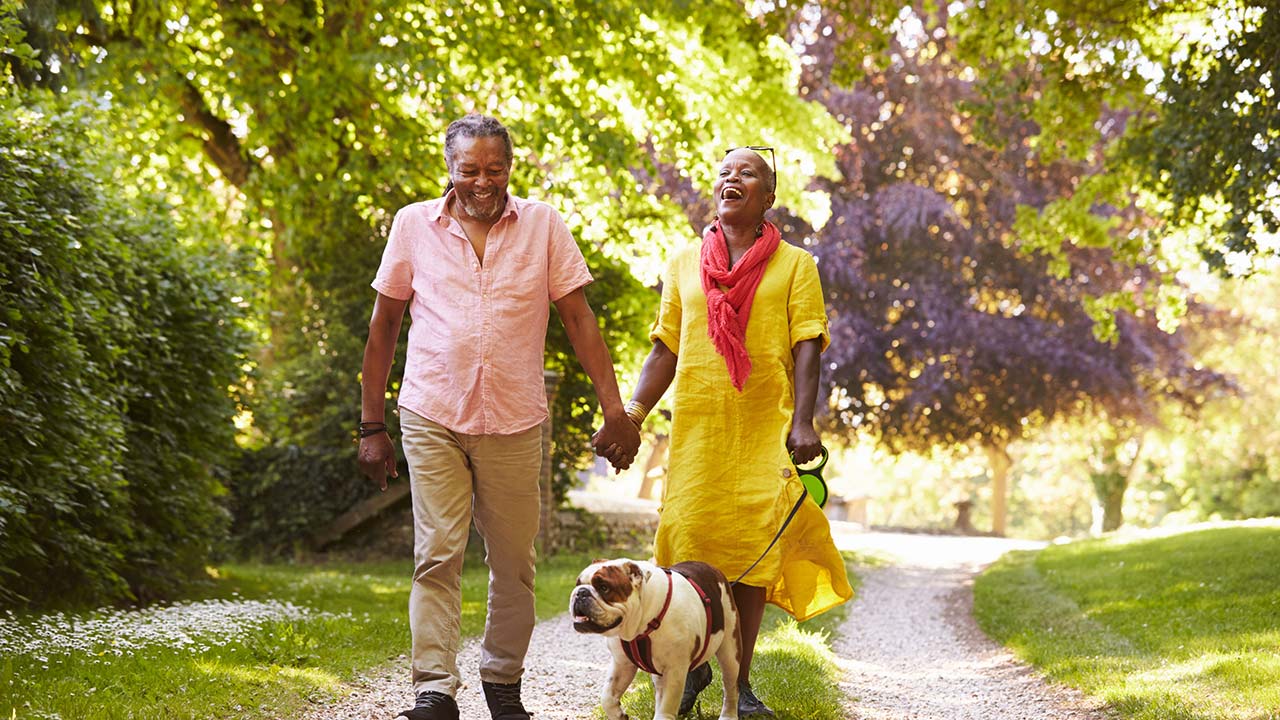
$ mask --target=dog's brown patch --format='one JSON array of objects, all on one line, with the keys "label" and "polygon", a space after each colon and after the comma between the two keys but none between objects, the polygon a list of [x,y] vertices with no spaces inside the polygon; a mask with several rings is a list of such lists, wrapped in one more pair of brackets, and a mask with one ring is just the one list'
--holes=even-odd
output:
[{"label": "dog's brown patch", "polygon": [[725,587],[727,580],[723,573],[713,566],[703,562],[693,561],[686,561],[671,566],[671,570],[691,580],[705,592],[710,600],[711,622],[711,633],[718,632],[724,628],[724,619],[725,615],[722,597],[728,591]]},{"label": "dog's brown patch", "polygon": [[631,562],[621,566],[613,564],[602,566],[594,575],[591,580],[592,586],[603,600],[612,604],[625,602],[630,596],[633,590],[632,576],[640,569]]}]

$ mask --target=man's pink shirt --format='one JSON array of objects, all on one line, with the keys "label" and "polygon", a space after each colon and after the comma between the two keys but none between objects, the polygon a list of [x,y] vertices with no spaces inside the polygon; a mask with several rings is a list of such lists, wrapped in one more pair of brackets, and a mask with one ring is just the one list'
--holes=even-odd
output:
[{"label": "man's pink shirt", "polygon": [[373,288],[391,298],[411,301],[407,362],[398,404],[460,434],[515,434],[543,422],[548,416],[543,376],[545,339],[551,303],[593,281],[585,261],[560,214],[547,204],[509,195],[504,213],[488,234],[483,263],[478,260],[461,225],[445,211],[453,191],[443,198],[407,205],[396,214]]}]

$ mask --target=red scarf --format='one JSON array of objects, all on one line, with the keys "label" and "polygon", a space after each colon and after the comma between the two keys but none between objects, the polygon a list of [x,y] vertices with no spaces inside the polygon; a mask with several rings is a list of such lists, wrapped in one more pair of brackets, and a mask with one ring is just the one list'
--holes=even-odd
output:
[{"label": "red scarf", "polygon": [[728,246],[718,221],[705,230],[701,250],[701,280],[708,304],[708,332],[718,353],[725,357],[730,379],[740,393],[750,373],[751,363],[745,344],[745,333],[754,297],[765,271],[768,261],[780,243],[780,231],[770,222],[763,223],[763,233],[730,270]]}]

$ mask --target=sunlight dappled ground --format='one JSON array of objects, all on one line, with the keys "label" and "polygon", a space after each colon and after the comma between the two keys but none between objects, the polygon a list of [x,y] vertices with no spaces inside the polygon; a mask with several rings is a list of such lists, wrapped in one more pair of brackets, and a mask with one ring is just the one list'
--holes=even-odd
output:
[{"label": "sunlight dappled ground", "polygon": [[1050,676],[1076,686],[1118,708],[1123,717],[1144,720],[1189,717],[1211,720],[1253,720],[1280,716],[1280,665],[1275,659],[1280,636],[1275,623],[1280,602],[1275,568],[1280,566],[1280,521],[1273,519],[1200,524],[1186,528],[1123,532],[1092,540],[1050,546],[1039,554],[1014,553],[992,566],[975,584],[977,615],[984,628]]}]

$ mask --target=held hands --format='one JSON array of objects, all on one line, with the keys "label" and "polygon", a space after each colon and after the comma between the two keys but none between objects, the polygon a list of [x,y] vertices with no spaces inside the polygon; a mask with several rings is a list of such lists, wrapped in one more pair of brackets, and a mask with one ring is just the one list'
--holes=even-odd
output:
[{"label": "held hands", "polygon": [[361,470],[371,481],[379,483],[381,491],[387,490],[387,476],[398,477],[395,449],[390,437],[386,432],[382,432],[360,439],[358,454],[358,462]]},{"label": "held hands", "polygon": [[618,473],[626,469],[633,463],[640,446],[639,428],[625,413],[611,417],[606,415],[603,427],[592,436],[592,447],[595,453],[606,458]]},{"label": "held hands", "polygon": [[786,442],[786,447],[792,454],[796,465],[805,465],[821,455],[821,441],[811,422],[793,423]]}]

